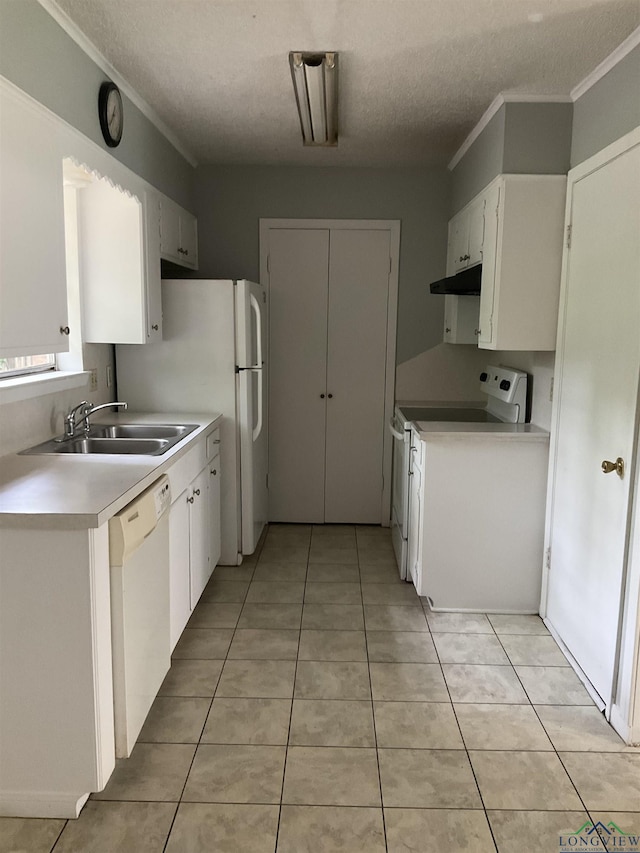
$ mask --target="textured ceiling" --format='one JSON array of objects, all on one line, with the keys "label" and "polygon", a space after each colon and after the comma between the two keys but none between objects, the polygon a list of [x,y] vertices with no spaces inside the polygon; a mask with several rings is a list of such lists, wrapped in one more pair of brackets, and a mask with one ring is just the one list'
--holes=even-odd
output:
[{"label": "textured ceiling", "polygon": [[[499,92],[565,96],[640,24],[640,0],[55,0],[59,6],[166,123],[200,163],[227,163],[384,166],[447,162]],[[289,50],[340,51],[339,144],[337,149],[303,148],[288,62]]]}]

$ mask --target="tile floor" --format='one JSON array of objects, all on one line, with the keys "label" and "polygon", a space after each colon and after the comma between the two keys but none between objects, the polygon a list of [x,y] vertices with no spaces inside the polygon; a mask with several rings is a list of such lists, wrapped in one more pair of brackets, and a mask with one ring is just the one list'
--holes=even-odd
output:
[{"label": "tile floor", "polygon": [[410,586],[399,581],[388,532],[380,528],[272,525],[258,555],[237,568],[218,567],[174,652],[173,664],[130,759],[120,762],[106,789],[90,799],[77,821],[0,819],[0,853],[333,853],[530,851],[557,853],[559,833],[577,831],[586,820],[615,821],[622,830],[640,832],[640,751],[626,748],[602,717],[538,617],[430,613]]}]

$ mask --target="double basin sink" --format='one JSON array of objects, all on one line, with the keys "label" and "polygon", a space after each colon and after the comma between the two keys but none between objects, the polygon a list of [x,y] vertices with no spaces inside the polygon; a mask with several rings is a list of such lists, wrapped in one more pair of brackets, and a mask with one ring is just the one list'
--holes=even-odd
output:
[{"label": "double basin sink", "polygon": [[89,434],[67,439],[53,439],[23,451],[23,455],[40,454],[73,454],[146,455],[155,456],[163,454],[197,428],[197,424],[122,424],[96,424],[91,426]]}]

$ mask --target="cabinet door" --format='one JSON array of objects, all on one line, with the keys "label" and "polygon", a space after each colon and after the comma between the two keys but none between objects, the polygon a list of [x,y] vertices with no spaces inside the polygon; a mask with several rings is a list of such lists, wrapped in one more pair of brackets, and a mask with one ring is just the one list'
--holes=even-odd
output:
[{"label": "cabinet door", "polygon": [[178,251],[180,244],[180,211],[179,207],[166,197],[162,197],[160,204],[160,245],[161,257],[176,263],[181,263],[181,257]]},{"label": "cabinet door", "polygon": [[452,245],[453,271],[454,273],[467,267],[469,262],[469,233],[470,221],[468,208],[458,214],[452,221],[452,235],[451,233]]},{"label": "cabinet door", "polygon": [[183,265],[193,269],[197,269],[198,263],[197,218],[191,214],[184,210],[180,212],[180,241],[178,251]]},{"label": "cabinet door", "polygon": [[188,489],[189,517],[189,527],[190,577],[190,599],[191,609],[195,607],[205,587],[210,575],[209,564],[209,503],[208,498],[209,470],[208,466],[200,472]]},{"label": "cabinet door", "polygon": [[500,183],[496,183],[488,192],[485,199],[484,219],[483,264],[482,269],[478,340],[479,344],[491,345],[493,338],[493,322],[494,302],[496,286],[496,274],[498,263],[498,221],[499,207],[502,189]]},{"label": "cabinet door", "polygon": [[446,275],[451,276],[455,274],[456,270],[456,263],[457,257],[456,253],[457,249],[455,234],[457,226],[457,219],[455,216],[448,224],[447,256],[446,269]]},{"label": "cabinet door", "polygon": [[148,342],[156,342],[162,340],[162,311],[161,288],[160,239],[160,201],[154,194],[146,193],[144,201],[145,247],[145,283],[146,305],[146,330]]},{"label": "cabinet door", "polygon": [[472,266],[482,261],[483,257],[484,223],[484,211],[485,201],[484,197],[481,197],[469,206],[468,213],[469,228],[468,229],[468,265]]},{"label": "cabinet door", "polygon": [[171,650],[172,652],[187,623],[191,613],[190,575],[189,512],[189,506],[187,499],[191,490],[185,490],[178,497],[171,506],[169,517],[170,565],[170,628]]},{"label": "cabinet door", "polygon": [[477,339],[479,320],[479,313],[480,297],[474,296],[466,296],[445,295],[445,319],[444,342],[455,344],[475,344]]},{"label": "cabinet door", "polygon": [[220,454],[209,463],[208,510],[208,520],[210,535],[209,572],[213,572],[220,559],[221,552],[220,477]]},{"label": "cabinet door", "polygon": [[145,291],[145,270],[143,205],[140,200],[115,187],[106,179],[96,179],[79,193],[78,213],[79,218],[81,279],[83,294],[83,340],[94,343],[120,343],[139,344],[147,342],[147,303]]},{"label": "cabinet door", "polygon": [[415,464],[416,448],[411,447],[411,462],[409,492],[408,541],[407,579],[411,580],[419,592],[422,584],[421,561],[422,493],[423,486],[422,479],[422,472],[419,466]]},{"label": "cabinet door", "polygon": [[[496,256],[494,264],[490,346],[481,342],[482,347],[501,350],[548,351],[556,348],[558,307],[564,229],[563,225],[566,190],[566,180],[563,176],[505,175],[500,180],[500,193],[497,226]],[[484,277],[481,287],[484,294]]]},{"label": "cabinet door", "polygon": [[62,162],[57,139],[57,127],[34,105],[0,86],[0,157],[2,164],[0,172],[0,357],[68,351],[67,314],[63,182]]}]

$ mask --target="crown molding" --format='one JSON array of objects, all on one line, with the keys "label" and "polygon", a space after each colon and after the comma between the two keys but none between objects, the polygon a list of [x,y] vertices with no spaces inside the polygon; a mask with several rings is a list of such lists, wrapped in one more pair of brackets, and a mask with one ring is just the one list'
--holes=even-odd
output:
[{"label": "crown molding", "polygon": [[152,108],[136,91],[69,17],[53,0],[37,0],[45,10],[61,27],[67,34],[111,80],[118,86],[126,97],[133,103],[182,156],[195,168],[199,164],[191,152],[176,135],[162,120]]},{"label": "crown molding", "polygon": [[636,47],[640,44],[640,27],[638,27],[608,56],[588,75],[576,86],[571,91],[571,98],[574,102],[579,98],[600,80],[626,56]]},{"label": "crown molding", "polygon": [[508,93],[501,93],[495,98],[449,162],[448,169],[452,171],[502,106],[506,103],[570,103],[573,99],[569,96]]}]

